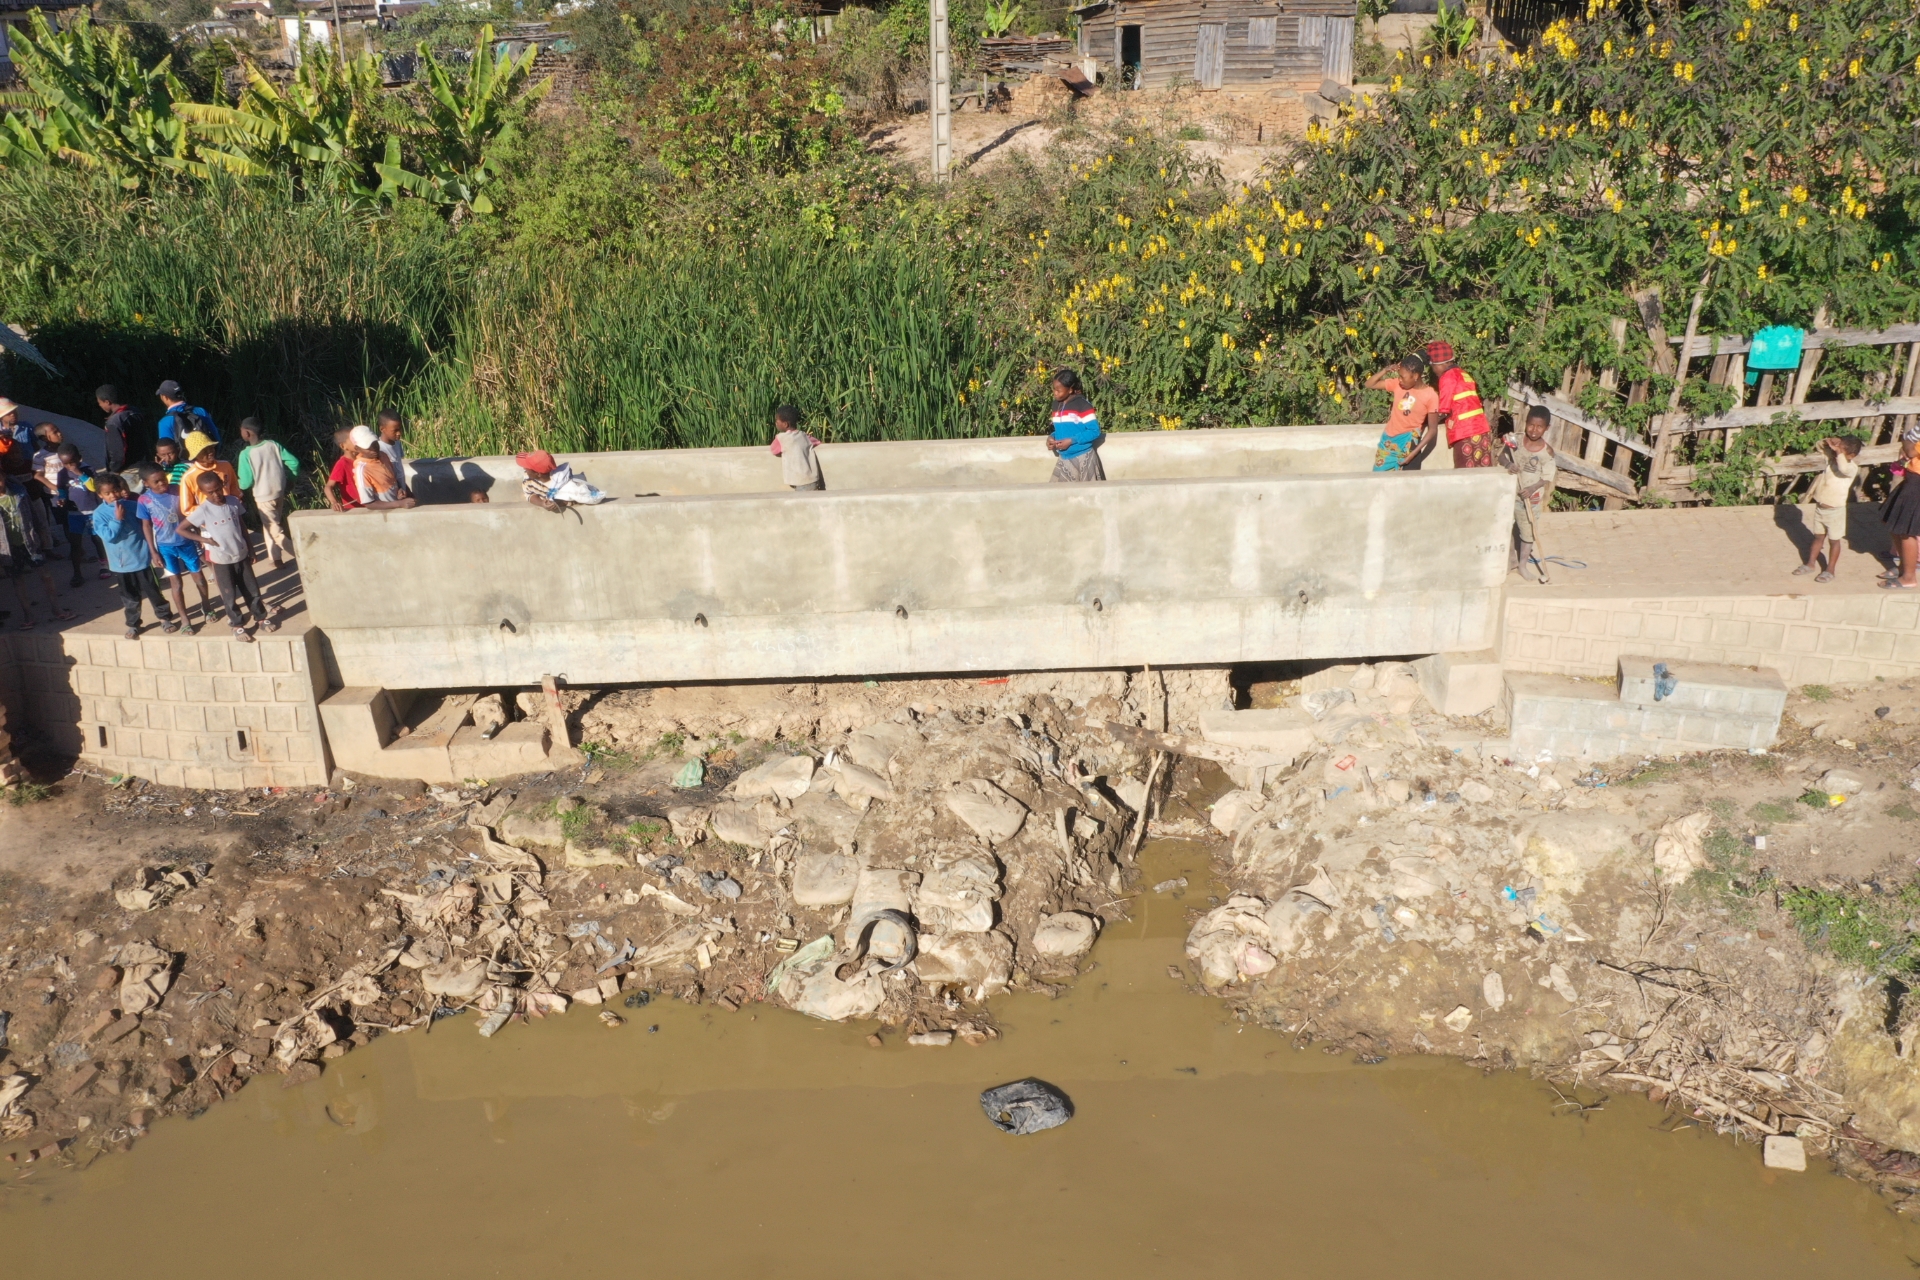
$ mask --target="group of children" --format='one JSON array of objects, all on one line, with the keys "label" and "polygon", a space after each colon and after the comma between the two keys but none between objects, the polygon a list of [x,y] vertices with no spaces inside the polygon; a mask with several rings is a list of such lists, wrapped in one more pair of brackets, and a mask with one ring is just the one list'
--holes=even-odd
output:
[{"label": "group of children", "polygon": [[[54,424],[40,424],[35,433],[44,446],[25,467],[13,432],[0,430],[0,472],[7,481],[0,495],[0,573],[12,582],[20,630],[34,627],[34,612],[23,585],[37,575],[48,615],[58,622],[77,615],[58,603],[49,566],[55,528],[63,530],[73,571],[70,587],[84,585],[83,564],[90,559],[100,563],[99,578],[114,581],[121,595],[128,640],[141,635],[143,603],[151,603],[164,635],[197,629],[185,601],[185,583],[193,583],[202,620],[225,617],[237,641],[253,642],[249,624],[271,633],[279,622],[267,607],[252,567],[253,549],[245,521],[244,493],[253,496],[270,561],[276,568],[294,558],[286,526],[288,489],[300,466],[295,456],[267,436],[258,419],[243,420],[238,466],[219,457],[218,431],[204,411],[174,414],[178,429],[156,441],[152,460],[124,470],[94,471]],[[0,400],[0,425],[17,413],[17,406]],[[205,574],[210,569],[215,581],[210,593]]]}]

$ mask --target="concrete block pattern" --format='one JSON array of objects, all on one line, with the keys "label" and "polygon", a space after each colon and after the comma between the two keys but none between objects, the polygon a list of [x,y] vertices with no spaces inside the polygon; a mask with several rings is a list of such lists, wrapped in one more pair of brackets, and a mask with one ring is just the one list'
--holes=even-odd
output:
[{"label": "concrete block pattern", "polygon": [[[1699,597],[1628,595],[1569,601],[1509,597],[1504,614],[1503,651],[1509,671],[1580,676],[1608,676],[1624,658],[1759,667],[1773,671],[1785,685],[1909,678],[1920,674],[1920,600],[1864,590],[1854,595],[1821,598],[1764,594]],[[1576,626],[1576,619],[1595,613],[1607,617],[1604,635]]]},{"label": "concrete block pattern", "polygon": [[1785,707],[1787,687],[1776,671],[1687,662],[1668,662],[1668,671],[1679,682],[1664,700],[1655,701],[1655,658],[1620,657],[1618,696],[1622,702],[1646,707],[1687,708],[1722,713],[1779,718]]},{"label": "concrete block pattern", "polygon": [[328,768],[315,709],[310,633],[259,637],[254,644],[236,644],[223,633],[183,638],[149,636],[136,642],[71,631],[54,636],[23,637],[9,645],[22,688],[36,690],[37,698],[23,700],[23,719],[95,768],[114,774],[133,774],[170,787],[324,786]]}]

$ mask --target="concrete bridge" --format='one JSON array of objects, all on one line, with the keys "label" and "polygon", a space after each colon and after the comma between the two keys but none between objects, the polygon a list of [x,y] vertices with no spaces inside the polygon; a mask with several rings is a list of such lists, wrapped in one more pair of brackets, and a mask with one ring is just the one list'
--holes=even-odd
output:
[{"label": "concrete bridge", "polygon": [[[1568,539],[1553,549],[1595,562],[1545,588],[1505,584],[1513,480],[1501,471],[1370,474],[1374,426],[1131,433],[1108,440],[1106,485],[1047,485],[1051,460],[1037,438],[824,446],[825,492],[789,494],[764,448],[605,454],[572,458],[615,502],[556,515],[524,504],[510,458],[421,461],[412,480],[429,505],[398,513],[296,513],[301,572],[268,583],[293,614],[279,635],[238,646],[216,628],[195,637],[125,641],[103,590],[95,621],[55,634],[10,637],[0,655],[0,697],[22,721],[96,768],[186,786],[318,785],[332,765],[447,781],[541,767],[554,743],[542,723],[522,722],[487,740],[465,719],[462,695],[560,680],[575,686],[1093,668],[1193,666],[1474,652],[1487,689],[1449,712],[1486,710],[1498,694],[1499,651],[1509,670],[1609,676],[1622,653],[1774,667],[1789,679],[1837,679],[1920,673],[1920,642],[1865,578],[1816,592],[1792,577],[1791,509],[1614,513],[1553,517]],[[1716,557],[1703,563],[1660,532],[1686,524],[1689,540],[1717,530]]]}]

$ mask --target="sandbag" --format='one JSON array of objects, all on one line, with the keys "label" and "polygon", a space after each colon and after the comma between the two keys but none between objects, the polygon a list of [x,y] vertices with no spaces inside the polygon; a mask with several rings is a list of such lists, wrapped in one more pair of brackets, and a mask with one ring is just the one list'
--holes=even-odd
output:
[{"label": "sandbag", "polygon": [[[868,922],[884,911],[897,911],[910,916],[913,910],[913,894],[920,881],[919,873],[900,869],[866,868],[859,871],[852,900],[848,936],[858,936]],[[908,952],[909,938],[906,932],[890,920],[875,925],[869,939],[869,949],[876,957],[889,962],[900,959]]]},{"label": "sandbag", "polygon": [[893,759],[909,749],[922,745],[925,741],[918,732],[904,724],[884,722],[867,726],[851,734],[840,754],[855,764],[885,778]]},{"label": "sandbag", "polygon": [[1277,964],[1275,943],[1266,920],[1267,904],[1259,899],[1236,894],[1223,906],[1212,910],[1196,922],[1186,942],[1186,955],[1199,966],[1204,984],[1216,987],[1271,971]]},{"label": "sandbag", "polygon": [[740,775],[733,784],[732,791],[736,799],[745,802],[765,796],[793,800],[806,793],[812,781],[815,761],[805,754],[771,759]]},{"label": "sandbag", "polygon": [[1011,940],[1001,933],[923,934],[919,940],[919,954],[911,968],[924,984],[962,987],[973,1000],[984,1000],[1005,990],[1011,975],[1013,952]]},{"label": "sandbag", "polygon": [[939,861],[925,875],[915,896],[916,908],[926,927],[933,932],[985,932],[994,926],[994,904],[1000,894],[999,870],[991,859],[979,857],[949,857]]},{"label": "sandbag", "polygon": [[988,780],[975,778],[958,783],[945,797],[947,806],[989,846],[1011,839],[1020,829],[1028,813],[1026,806]]},{"label": "sandbag", "polygon": [[860,871],[857,860],[852,857],[840,854],[808,853],[796,857],[792,880],[792,897],[797,905],[805,907],[835,906],[850,903],[854,898]]},{"label": "sandbag", "polygon": [[1076,959],[1090,950],[1097,936],[1100,923],[1096,917],[1082,912],[1062,912],[1042,917],[1033,936],[1034,950],[1040,955],[1060,959]]}]

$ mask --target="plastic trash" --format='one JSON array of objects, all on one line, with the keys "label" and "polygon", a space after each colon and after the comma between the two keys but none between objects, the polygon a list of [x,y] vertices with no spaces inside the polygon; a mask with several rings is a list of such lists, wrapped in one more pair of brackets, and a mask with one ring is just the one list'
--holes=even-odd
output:
[{"label": "plastic trash", "polygon": [[608,496],[586,481],[584,476],[575,474],[569,464],[561,463],[552,474],[547,488],[547,496],[556,501],[585,505],[595,505],[609,500]]},{"label": "plastic trash", "polygon": [[678,867],[684,865],[684,860],[681,856],[674,854],[665,854],[653,860],[646,864],[646,869],[654,874],[663,878],[668,878],[673,870]]},{"label": "plastic trash", "polygon": [[698,758],[692,758],[673,777],[671,784],[676,789],[693,789],[703,785],[705,776],[704,762]]},{"label": "plastic trash", "polygon": [[1355,695],[1352,690],[1339,688],[1317,690],[1302,697],[1301,704],[1314,720],[1322,720],[1336,707],[1344,703],[1356,703]]},{"label": "plastic trash", "polygon": [[1654,695],[1656,703],[1673,694],[1678,684],[1677,678],[1670,674],[1669,668],[1663,663],[1656,663],[1653,668],[1655,679]]},{"label": "plastic trash", "polygon": [[987,1089],[980,1096],[980,1103],[988,1119],[1003,1132],[1016,1135],[1032,1134],[1060,1126],[1073,1117],[1074,1110],[1070,1099],[1057,1087],[1035,1078],[1027,1078]]},{"label": "plastic trash", "polygon": [[1538,891],[1536,887],[1532,886],[1517,890],[1510,885],[1504,886],[1500,894],[1504,900],[1518,905],[1524,908],[1530,907],[1537,897]]},{"label": "plastic trash", "polygon": [[701,890],[709,896],[737,900],[741,895],[741,886],[729,875],[700,871],[698,875]]}]

